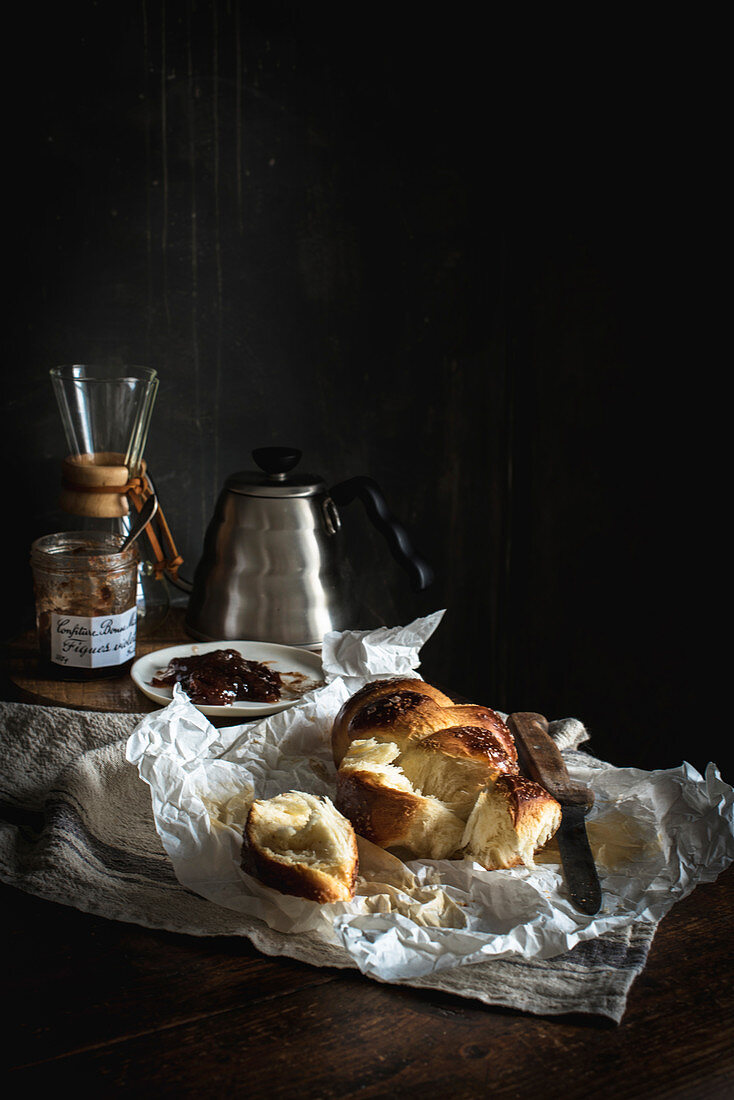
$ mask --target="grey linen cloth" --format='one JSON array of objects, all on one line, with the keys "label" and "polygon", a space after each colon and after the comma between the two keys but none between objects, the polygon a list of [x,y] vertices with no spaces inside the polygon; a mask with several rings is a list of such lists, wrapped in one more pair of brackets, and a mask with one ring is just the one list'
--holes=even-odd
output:
[{"label": "grey linen cloth", "polygon": [[[0,701],[0,880],[25,892],[99,916],[146,927],[199,936],[244,936],[266,956],[283,955],[318,967],[355,968],[348,953],[312,934],[288,935],[275,931],[262,922],[216,905],[179,884],[155,828],[148,787],[125,757],[125,742],[144,715],[87,712]],[[399,983],[421,989],[433,989],[495,1005],[542,1015],[590,1013],[621,1021],[631,984],[644,967],[657,924],[641,920],[620,930],[577,945],[568,953],[548,960],[498,959],[459,967]],[[572,755],[589,736],[581,722],[573,719],[551,724],[551,732],[564,753]]]}]

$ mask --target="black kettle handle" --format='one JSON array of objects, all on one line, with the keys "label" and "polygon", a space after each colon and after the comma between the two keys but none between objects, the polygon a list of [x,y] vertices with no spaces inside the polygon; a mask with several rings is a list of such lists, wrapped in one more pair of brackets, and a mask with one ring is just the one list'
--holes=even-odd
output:
[{"label": "black kettle handle", "polygon": [[414,549],[404,528],[389,511],[382,491],[377,483],[369,477],[357,476],[340,483],[330,489],[329,494],[337,506],[348,504],[357,497],[361,500],[370,519],[376,527],[384,536],[394,558],[409,574],[414,591],[420,591],[428,587],[434,580],[434,574],[431,567]]}]

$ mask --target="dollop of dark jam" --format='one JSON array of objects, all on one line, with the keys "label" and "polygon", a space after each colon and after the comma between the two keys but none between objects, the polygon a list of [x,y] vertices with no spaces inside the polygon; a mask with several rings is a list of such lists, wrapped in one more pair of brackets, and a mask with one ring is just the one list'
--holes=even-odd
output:
[{"label": "dollop of dark jam", "polygon": [[151,681],[154,686],[171,686],[179,682],[192,702],[207,705],[225,705],[241,701],[250,702],[277,702],[280,698],[282,683],[279,673],[256,661],[247,660],[235,649],[222,649],[201,654],[172,659],[166,668],[160,671]]}]

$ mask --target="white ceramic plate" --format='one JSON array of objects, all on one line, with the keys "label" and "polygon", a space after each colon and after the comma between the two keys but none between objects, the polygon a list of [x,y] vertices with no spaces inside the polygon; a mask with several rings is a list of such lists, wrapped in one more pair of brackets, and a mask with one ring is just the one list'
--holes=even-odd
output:
[{"label": "white ceramic plate", "polygon": [[323,681],[322,661],[319,654],[309,650],[269,643],[244,641],[218,641],[186,644],[162,649],[140,657],[131,667],[130,674],[137,687],[150,699],[165,706],[172,700],[172,688],[154,686],[151,681],[167,666],[171,659],[201,654],[219,649],[235,649],[246,659],[262,663],[281,674],[284,684],[281,700],[273,703],[239,701],[231,704],[215,706],[193,704],[205,715],[211,717],[241,717],[245,719],[278,712],[294,705],[304,693]]}]

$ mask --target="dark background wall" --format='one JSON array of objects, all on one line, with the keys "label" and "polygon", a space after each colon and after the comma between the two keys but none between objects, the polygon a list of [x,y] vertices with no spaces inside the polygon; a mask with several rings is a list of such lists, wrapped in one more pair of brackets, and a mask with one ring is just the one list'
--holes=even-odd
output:
[{"label": "dark background wall", "polygon": [[30,622],[32,599],[26,553],[32,538],[69,524],[55,509],[64,439],[47,372],[60,363],[112,361],[155,366],[162,379],[146,456],[190,577],[219,488],[227,474],[249,466],[253,447],[282,443],[303,449],[303,465],[334,482],[359,473],[374,476],[438,576],[431,590],[416,596],[355,503],[343,517],[360,583],[361,625],[400,623],[444,606],[448,614],[425,651],[424,675],[499,710],[528,709],[586,720],[600,756],[652,768],[713,759],[731,776],[731,743],[715,707],[717,627],[725,632],[723,553],[723,347],[712,337],[723,303],[717,263],[726,250],[724,110],[715,25],[629,23],[598,11],[599,25],[509,19],[458,5],[432,21],[425,9],[335,13],[321,5],[141,2],[78,3],[10,20],[6,69],[6,302],[3,435],[9,486],[7,634]]}]

